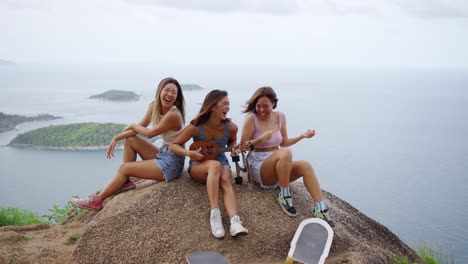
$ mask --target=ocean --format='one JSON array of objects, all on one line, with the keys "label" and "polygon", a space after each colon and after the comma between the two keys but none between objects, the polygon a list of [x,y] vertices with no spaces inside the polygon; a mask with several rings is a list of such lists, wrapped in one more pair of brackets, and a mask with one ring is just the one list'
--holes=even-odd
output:
[{"label": "ocean", "polygon": [[[123,157],[120,150],[112,160],[105,159],[105,151],[61,151],[20,149],[4,146],[16,135],[33,129],[50,125],[83,122],[115,122],[128,124],[139,121],[153,97],[158,83],[164,77],[173,76],[183,83],[194,83],[206,88],[201,91],[186,91],[187,121],[194,117],[208,91],[212,89],[228,90],[231,108],[229,115],[241,129],[244,116],[241,112],[246,101],[258,86],[272,86],[279,95],[278,109],[286,114],[289,136],[295,136],[309,129],[315,129],[317,133],[315,137],[301,141],[292,147],[295,159],[308,159],[316,170],[322,188],[347,201],[370,217],[385,225],[413,248],[428,244],[453,256],[456,263],[468,263],[468,243],[464,239],[468,233],[464,225],[468,219],[466,174],[468,170],[468,92],[468,71],[453,69],[355,69],[288,66],[163,65],[157,66],[125,65],[108,67],[100,66],[26,66],[0,67],[0,111],[9,114],[34,115],[45,113],[63,117],[57,120],[25,123],[18,126],[16,130],[0,134],[0,205],[26,208],[45,215],[54,204],[62,206],[74,195],[84,196],[102,188],[114,174]],[[106,102],[87,98],[110,89],[131,90],[143,96],[136,102]]]}]

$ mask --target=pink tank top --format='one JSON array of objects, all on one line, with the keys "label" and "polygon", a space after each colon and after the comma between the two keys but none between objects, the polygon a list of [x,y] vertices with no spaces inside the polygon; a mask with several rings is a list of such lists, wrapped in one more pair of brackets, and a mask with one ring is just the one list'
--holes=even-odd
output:
[{"label": "pink tank top", "polygon": [[[277,112],[279,116],[279,130],[273,132],[271,139],[263,142],[254,147],[258,148],[266,148],[277,147],[281,144],[282,140],[282,138],[281,129],[284,118],[284,114],[281,112],[277,111]],[[260,131],[258,118],[256,113],[253,113],[254,125],[255,129],[253,138],[255,139],[259,137],[263,134],[264,131]]]}]

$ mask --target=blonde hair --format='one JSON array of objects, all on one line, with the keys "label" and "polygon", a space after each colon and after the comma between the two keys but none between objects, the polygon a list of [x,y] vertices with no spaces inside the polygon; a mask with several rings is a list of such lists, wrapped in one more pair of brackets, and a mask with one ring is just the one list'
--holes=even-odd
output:
[{"label": "blonde hair", "polygon": [[184,123],[185,123],[185,101],[182,90],[181,86],[177,80],[173,78],[169,77],[160,81],[156,92],[154,101],[151,103],[153,108],[152,111],[151,122],[152,126],[158,124],[162,118],[161,112],[162,110],[161,102],[161,98],[160,94],[161,94],[163,88],[168,84],[173,83],[177,88],[177,96],[176,100],[174,104],[179,110],[181,112]]}]

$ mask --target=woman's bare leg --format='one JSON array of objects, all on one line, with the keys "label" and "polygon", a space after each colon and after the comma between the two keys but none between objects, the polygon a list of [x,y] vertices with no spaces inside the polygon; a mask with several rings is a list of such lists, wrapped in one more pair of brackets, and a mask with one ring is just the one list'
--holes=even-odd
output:
[{"label": "woman's bare leg", "polygon": [[223,193],[223,197],[224,205],[229,216],[231,217],[235,215],[237,215],[238,211],[237,207],[237,203],[235,194],[231,179],[231,171],[228,167],[223,167],[222,169],[222,173],[221,177],[220,186]]},{"label": "woman's bare leg", "polygon": [[151,179],[160,181],[164,181],[164,177],[163,173],[159,167],[155,164],[154,160],[146,160],[142,161],[127,162],[122,164],[114,176],[101,192],[97,196],[103,201],[114,193],[121,188],[123,184],[127,181],[130,176],[139,178],[144,179]]},{"label": "woman's bare leg", "polygon": [[292,151],[288,148],[283,148],[276,151],[269,157],[264,161],[261,167],[261,180],[264,185],[275,185],[278,181],[281,186],[285,186],[289,185],[291,172],[292,168]]},{"label": "woman's bare leg", "polygon": [[313,168],[309,162],[305,160],[298,161],[294,161],[292,165],[291,182],[296,180],[301,177],[303,177],[303,181],[306,188],[314,201],[318,202],[323,200],[319,182]]},{"label": "woman's bare leg", "polygon": [[192,178],[197,181],[201,183],[206,183],[207,191],[210,204],[211,208],[215,208],[219,207],[219,192],[220,180],[222,171],[222,167],[219,161],[213,160],[209,160],[201,163],[192,165],[190,173]]},{"label": "woman's bare leg", "polygon": [[126,162],[137,161],[137,153],[142,160],[150,160],[154,159],[159,151],[157,147],[150,142],[144,139],[137,136],[131,136],[133,137],[126,138],[124,146],[123,160],[124,164]]}]

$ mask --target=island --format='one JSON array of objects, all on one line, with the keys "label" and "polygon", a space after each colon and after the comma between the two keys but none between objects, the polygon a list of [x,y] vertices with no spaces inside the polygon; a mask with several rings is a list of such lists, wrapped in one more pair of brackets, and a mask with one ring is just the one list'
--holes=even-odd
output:
[{"label": "island", "polygon": [[115,101],[119,102],[132,101],[138,101],[140,97],[141,96],[131,91],[115,90],[109,90],[105,92],[100,94],[90,96],[89,99],[99,99],[107,101]]},{"label": "island", "polygon": [[37,129],[16,136],[7,146],[46,149],[71,150],[87,150],[106,149],[113,137],[123,131],[126,125],[113,123],[78,123],[62,125],[55,125]]},{"label": "island", "polygon": [[48,114],[40,114],[36,116],[32,116],[12,115],[6,114],[2,112],[0,112],[0,133],[3,132],[9,131],[14,129],[16,125],[27,122],[36,121],[45,121],[57,119],[62,118],[62,117],[53,116]]},{"label": "island", "polygon": [[199,90],[203,90],[204,88],[196,84],[181,84],[181,86],[182,90],[186,91]]},{"label": "island", "polygon": [[15,66],[16,64],[15,62],[2,59],[0,59],[0,66]]}]

